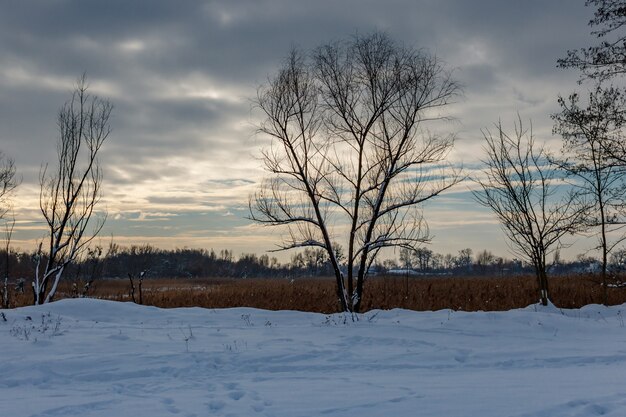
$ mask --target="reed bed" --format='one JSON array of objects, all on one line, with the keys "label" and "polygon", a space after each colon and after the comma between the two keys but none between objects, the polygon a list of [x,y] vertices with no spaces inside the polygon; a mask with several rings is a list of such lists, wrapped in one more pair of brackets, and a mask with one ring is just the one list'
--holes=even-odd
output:
[{"label": "reed bed", "polygon": [[[224,308],[245,306],[273,310],[296,310],[327,313],[338,312],[338,305],[335,294],[335,281],[331,278],[269,279],[237,279],[219,278],[185,279],[149,278],[142,282],[142,304],[166,308],[185,307]],[[443,277],[429,278],[377,276],[366,281],[362,310],[402,308],[420,311],[446,309],[470,311],[493,311],[520,308],[536,302],[538,298],[535,279],[530,276],[498,277]],[[556,306],[563,308],[577,308],[587,304],[602,303],[601,286],[593,276],[562,276],[550,278],[552,300]],[[118,301],[130,301],[130,281],[118,279],[103,279],[93,283],[86,296]],[[57,299],[80,296],[84,283],[65,281],[60,286]],[[11,291],[11,308],[32,304],[32,297],[27,286],[23,294]],[[609,288],[609,304],[621,304],[626,302],[626,288]],[[138,288],[134,293],[138,301]]]}]

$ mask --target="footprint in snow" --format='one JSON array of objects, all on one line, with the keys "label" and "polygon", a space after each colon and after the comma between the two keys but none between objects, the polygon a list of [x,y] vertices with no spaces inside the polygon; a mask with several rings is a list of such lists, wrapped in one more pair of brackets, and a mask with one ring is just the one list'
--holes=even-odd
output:
[{"label": "footprint in snow", "polygon": [[209,402],[208,405],[209,410],[214,411],[218,411],[224,408],[225,404],[223,401],[219,400],[213,400]]},{"label": "footprint in snow", "polygon": [[177,408],[174,404],[174,400],[170,398],[165,398],[161,400],[161,402],[167,411],[172,414],[177,414],[181,412],[181,410]]},{"label": "footprint in snow", "polygon": [[229,390],[232,390],[237,389],[239,385],[236,383],[225,383],[223,387]]},{"label": "footprint in snow", "polygon": [[236,401],[240,400],[245,394],[245,392],[243,391],[231,391],[228,395],[230,398]]}]

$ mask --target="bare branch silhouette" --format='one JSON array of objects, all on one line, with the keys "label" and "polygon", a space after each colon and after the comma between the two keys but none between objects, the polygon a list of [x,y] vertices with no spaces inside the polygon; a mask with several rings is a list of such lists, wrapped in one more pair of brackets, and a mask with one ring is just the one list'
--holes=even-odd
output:
[{"label": "bare branch silhouette", "polygon": [[[399,46],[384,34],[376,33],[366,36],[357,36],[346,42],[332,43],[316,48],[310,56],[293,49],[278,74],[258,90],[258,105],[266,117],[259,130],[273,139],[272,146],[263,152],[262,157],[270,176],[250,201],[251,218],[262,224],[285,227],[285,238],[279,249],[283,250],[306,246],[321,247],[328,253],[336,278],[338,297],[343,311],[359,311],[368,269],[382,248],[395,246],[416,247],[430,240],[428,229],[421,213],[421,204],[455,185],[461,177],[444,163],[454,140],[453,135],[436,135],[425,130],[425,122],[448,118],[440,112],[460,94],[459,86],[436,57],[425,52]],[[341,240],[347,245],[345,270],[335,257],[335,242]]]},{"label": "bare branch silhouette", "polygon": [[80,256],[103,227],[106,216],[98,216],[95,209],[101,198],[102,173],[97,155],[111,131],[109,121],[112,109],[110,102],[88,94],[88,87],[84,74],[78,81],[71,98],[61,109],[57,119],[59,134],[57,145],[58,165],[50,172],[47,165],[42,167],[40,175],[40,209],[45,219],[48,231],[45,246],[43,241],[39,245],[33,290],[34,304],[46,303],[53,300],[59,282],[66,267]]},{"label": "bare branch silhouette", "polygon": [[479,203],[491,209],[497,217],[513,251],[533,265],[536,272],[540,301],[547,306],[549,298],[549,288],[546,267],[546,256],[561,247],[561,238],[565,235],[574,233],[580,230],[586,214],[586,206],[579,203],[577,196],[571,193],[559,193],[555,182],[557,174],[554,166],[549,163],[544,148],[536,145],[532,130],[525,130],[520,117],[515,126],[514,136],[507,134],[503,129],[501,123],[496,124],[496,135],[492,134],[488,129],[484,131],[486,159],[482,162],[486,165],[483,178],[476,179],[482,190],[473,193]]}]

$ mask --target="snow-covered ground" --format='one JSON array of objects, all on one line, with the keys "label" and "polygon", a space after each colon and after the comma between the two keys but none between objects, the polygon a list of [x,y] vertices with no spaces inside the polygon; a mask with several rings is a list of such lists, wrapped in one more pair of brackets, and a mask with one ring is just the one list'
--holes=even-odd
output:
[{"label": "snow-covered ground", "polygon": [[0,316],[0,415],[6,417],[35,416],[95,416],[112,417],[169,416],[376,416],[500,417],[509,416],[626,416],[626,331],[623,316],[626,305],[608,308],[593,305],[579,310],[542,309],[532,306],[522,310],[494,313],[383,311],[370,312],[353,321],[349,316],[245,309],[208,310],[199,308],[166,310],[129,304],[86,299],[60,301],[49,305],[4,311],[6,322]]}]

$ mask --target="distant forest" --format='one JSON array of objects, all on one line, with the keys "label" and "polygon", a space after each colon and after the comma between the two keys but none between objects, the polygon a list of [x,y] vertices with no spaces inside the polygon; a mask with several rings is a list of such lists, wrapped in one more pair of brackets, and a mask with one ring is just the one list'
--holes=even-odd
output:
[{"label": "distant forest", "polygon": [[[82,259],[69,267],[66,273],[67,279],[85,281],[104,278],[111,279],[127,279],[129,275],[133,277],[154,278],[190,278],[213,277],[244,278],[291,278],[333,276],[333,270],[325,251],[321,249],[305,249],[292,255],[290,261],[280,263],[277,258],[266,254],[261,255],[244,253],[236,257],[232,250],[181,249],[165,250],[148,245],[124,247],[112,243],[108,248],[97,247],[90,249]],[[395,274],[417,276],[451,275],[456,276],[494,276],[528,274],[533,272],[532,265],[516,259],[508,259],[495,256],[485,249],[476,253],[470,248],[464,249],[455,254],[438,254],[426,248],[416,250],[399,249],[397,259],[386,259],[376,263],[371,268],[370,275],[383,274]],[[34,277],[38,253],[0,250],[0,270],[3,276],[8,276],[28,282]],[[568,274],[597,272],[600,262],[592,257],[580,255],[571,261],[563,261],[557,253],[550,266],[551,274]],[[626,262],[626,251],[615,252],[610,264],[613,271],[622,271]],[[344,257],[338,253],[339,260]]]}]

